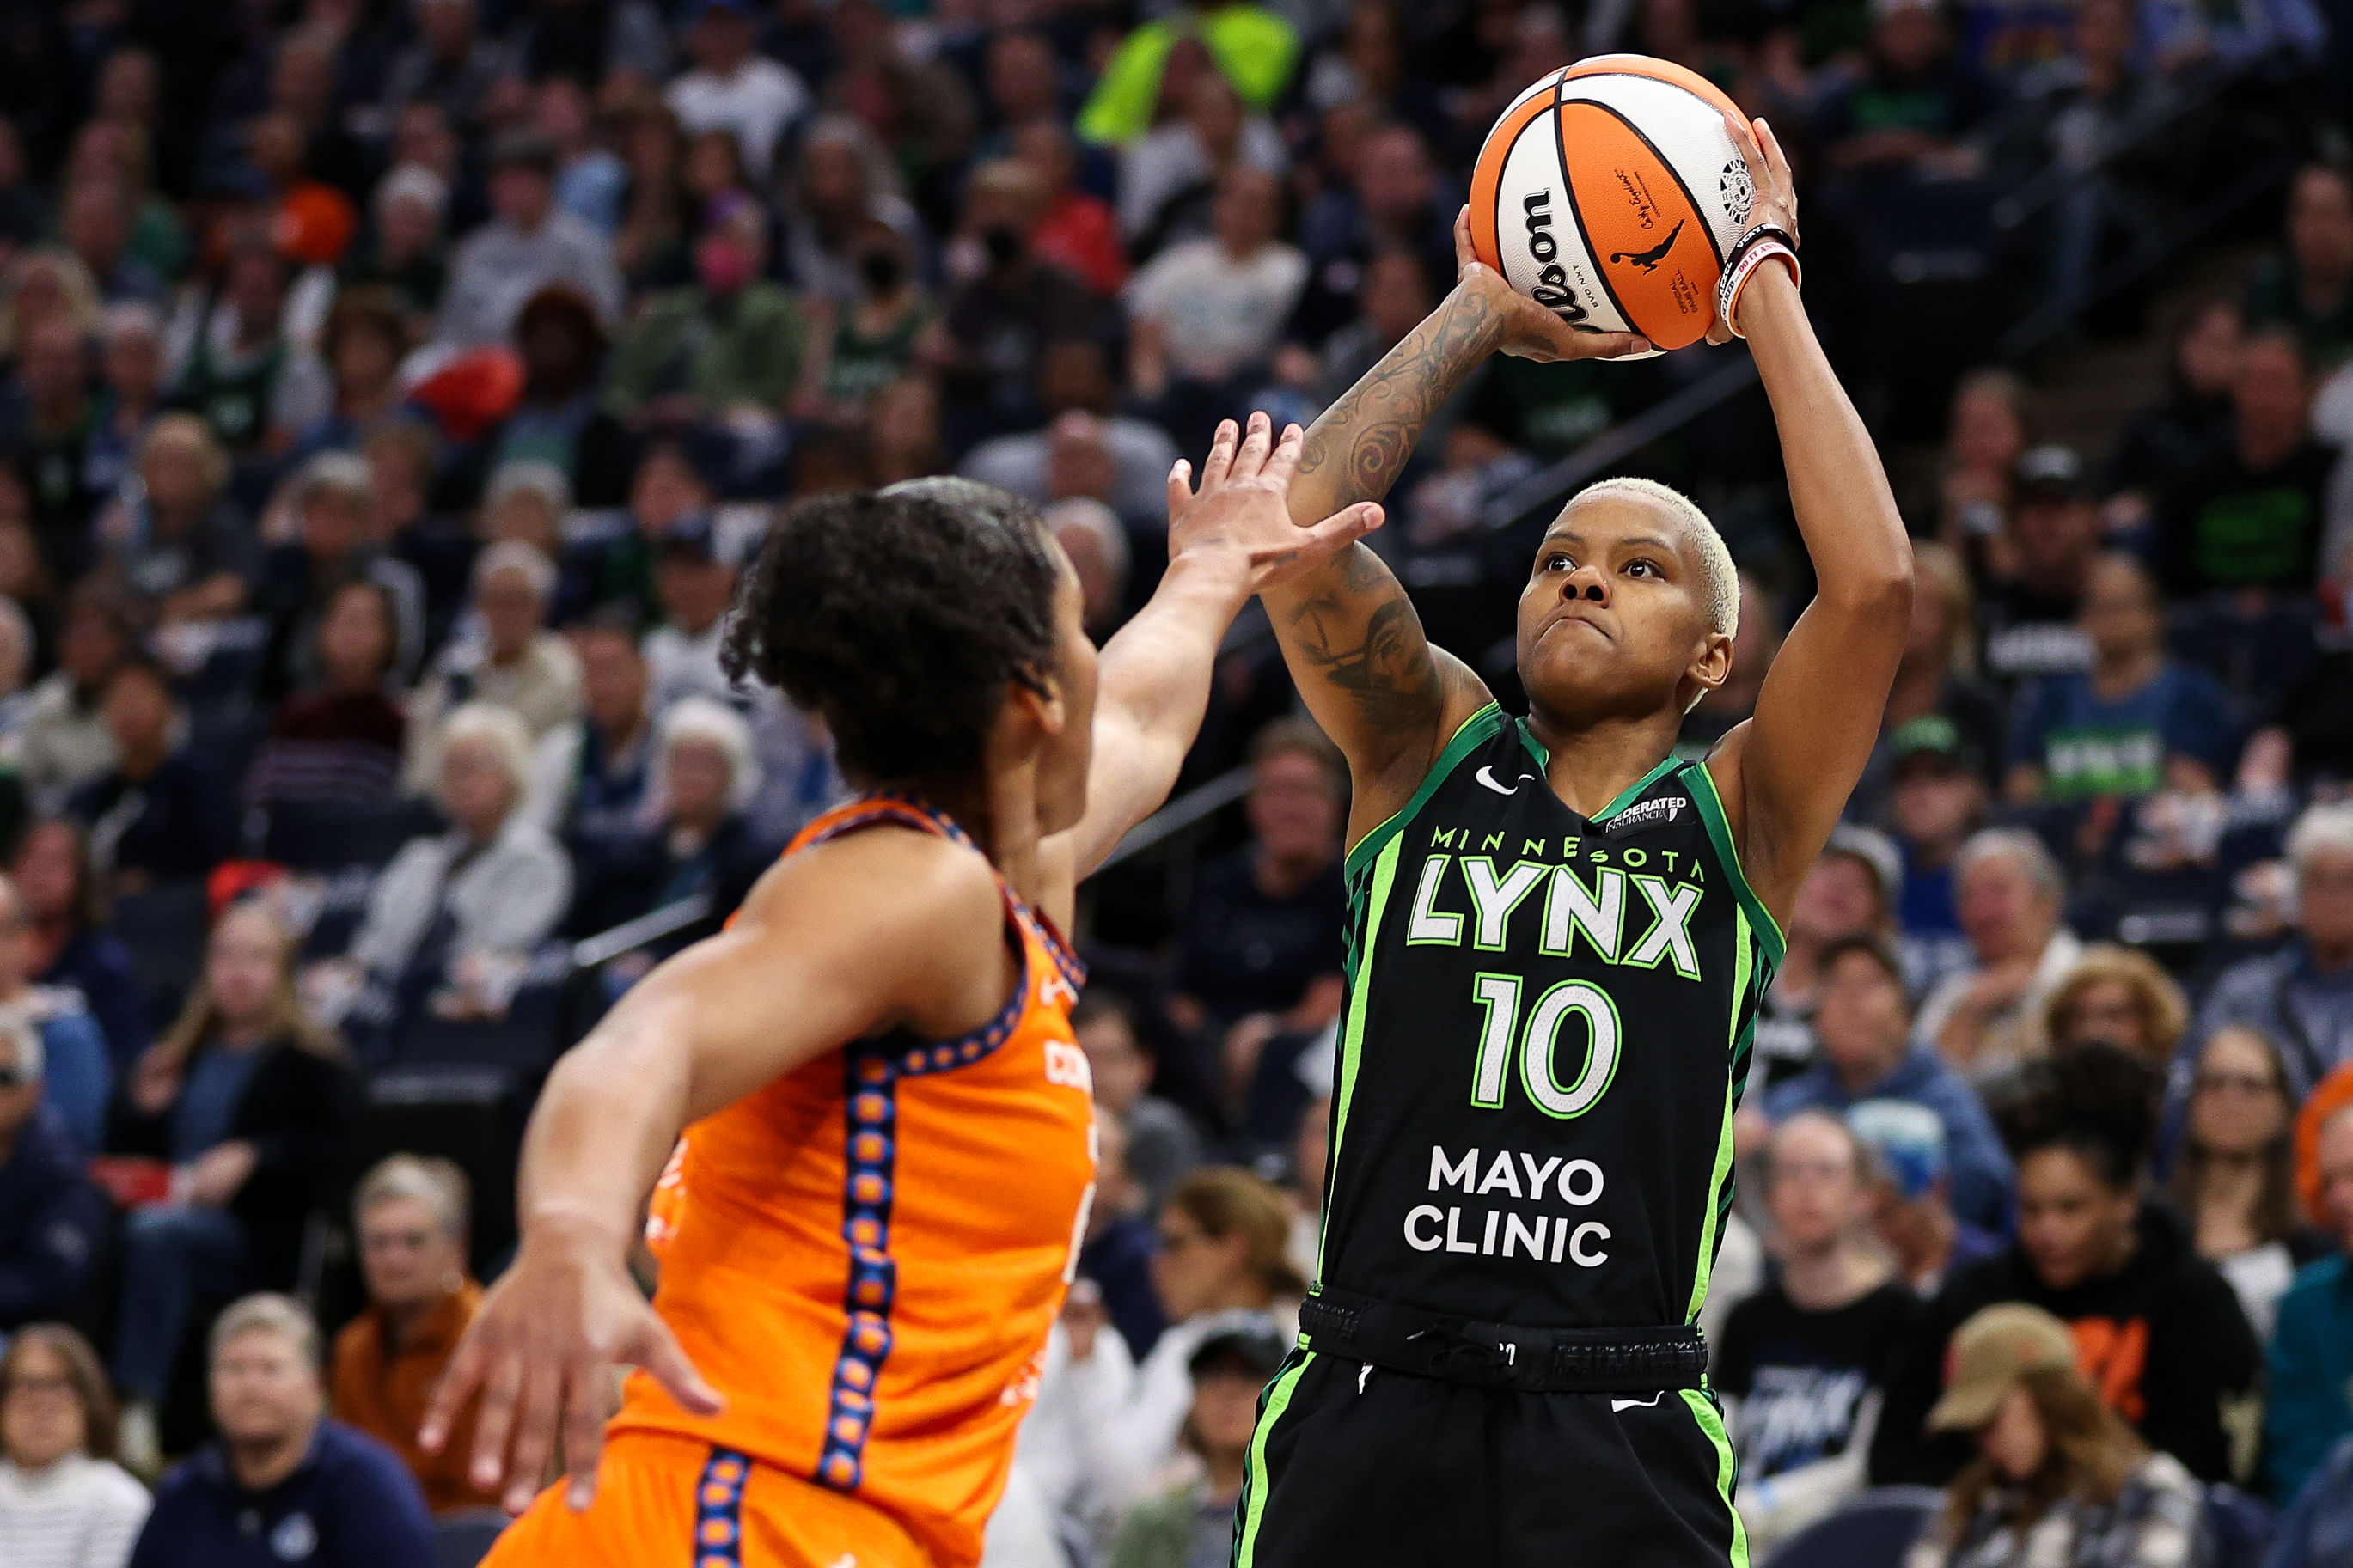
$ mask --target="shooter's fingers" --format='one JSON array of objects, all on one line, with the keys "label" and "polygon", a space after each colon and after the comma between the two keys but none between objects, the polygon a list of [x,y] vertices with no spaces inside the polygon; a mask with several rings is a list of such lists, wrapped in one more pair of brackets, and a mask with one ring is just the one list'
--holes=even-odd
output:
[{"label": "shooter's fingers", "polygon": [[1469,208],[1466,204],[1459,210],[1451,228],[1458,272],[1478,259],[1472,237]]}]

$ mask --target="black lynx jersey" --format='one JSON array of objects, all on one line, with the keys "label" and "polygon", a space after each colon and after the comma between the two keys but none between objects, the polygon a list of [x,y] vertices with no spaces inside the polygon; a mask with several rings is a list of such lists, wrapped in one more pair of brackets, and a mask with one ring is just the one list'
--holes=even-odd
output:
[{"label": "black lynx jersey", "polygon": [[1782,950],[1781,933],[1744,880],[1717,793],[1703,763],[1667,761],[1589,820],[1564,805],[1545,782],[1546,753],[1525,727],[1491,705],[1462,725],[1409,804],[1349,855],[1348,995],[1341,1023],[1319,1287],[1440,1313],[1542,1329],[1679,1326],[1696,1319],[1731,1200],[1732,1118],[1745,1084],[1757,1008]]}]

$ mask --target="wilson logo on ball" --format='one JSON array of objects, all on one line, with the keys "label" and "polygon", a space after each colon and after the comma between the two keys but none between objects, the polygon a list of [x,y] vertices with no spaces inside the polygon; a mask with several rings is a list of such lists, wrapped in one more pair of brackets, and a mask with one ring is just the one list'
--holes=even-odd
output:
[{"label": "wilson logo on ball", "polygon": [[1531,194],[1524,202],[1528,254],[1540,265],[1535,284],[1530,290],[1531,298],[1573,323],[1588,321],[1589,313],[1578,301],[1564,268],[1556,261],[1560,245],[1552,231],[1551,193],[1548,189]]}]

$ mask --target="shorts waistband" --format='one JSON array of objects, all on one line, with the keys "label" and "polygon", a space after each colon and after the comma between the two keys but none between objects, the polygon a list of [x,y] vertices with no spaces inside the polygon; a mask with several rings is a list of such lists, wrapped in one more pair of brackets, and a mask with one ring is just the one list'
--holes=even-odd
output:
[{"label": "shorts waistband", "polygon": [[1305,1300],[1298,1318],[1309,1348],[1320,1353],[1471,1386],[1535,1393],[1635,1394],[1704,1388],[1708,1355],[1704,1336],[1693,1325],[1598,1329],[1539,1329],[1472,1320],[1328,1290]]}]

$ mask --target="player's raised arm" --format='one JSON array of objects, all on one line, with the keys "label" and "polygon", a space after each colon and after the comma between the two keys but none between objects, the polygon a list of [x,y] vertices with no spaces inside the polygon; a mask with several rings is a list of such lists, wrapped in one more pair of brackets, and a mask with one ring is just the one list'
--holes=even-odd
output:
[{"label": "player's raised arm", "polygon": [[[1795,517],[1818,579],[1817,594],[1788,637],[1762,688],[1753,718],[1725,739],[1707,763],[1734,820],[1745,872],[1767,907],[1781,917],[1836,822],[1870,755],[1907,632],[1913,584],[1913,552],[1877,453],[1861,420],[1821,352],[1789,271],[1768,259],[1752,275],[1736,304],[1737,324],[1747,341],[1776,416]],[[1788,163],[1762,121],[1756,129],[1726,116],[1759,193],[1753,221],[1778,223],[1795,233],[1795,200]]]},{"label": "player's raised arm", "polygon": [[436,1391],[420,1438],[436,1451],[470,1396],[481,1395],[469,1475],[483,1489],[501,1485],[511,1513],[529,1503],[560,1431],[575,1509],[590,1499],[616,1366],[642,1366],[689,1410],[710,1415],[721,1403],[638,1290],[626,1266],[645,1202],[682,1129],[847,1040],[897,1024],[951,1037],[994,1013],[1015,981],[1017,962],[1003,948],[1001,893],[985,861],[942,838],[877,828],[792,857],[765,876],[729,930],[687,949],[649,973],[552,1072],[525,1133],[519,1185],[520,1247],[514,1263],[491,1289]]},{"label": "player's raised arm", "polygon": [[1219,644],[1249,597],[1314,569],[1380,524],[1381,508],[1369,501],[1340,506],[1307,528],[1293,526],[1286,500],[1302,451],[1303,433],[1293,425],[1277,440],[1265,414],[1253,414],[1244,433],[1229,421],[1221,425],[1194,488],[1191,466],[1181,461],[1168,478],[1170,563],[1153,598],[1101,651],[1086,814],[1078,826],[1041,846],[1041,854],[1068,853],[1073,879],[1092,872],[1128,831],[1166,799],[1206,712]]},{"label": "player's raised arm", "polygon": [[[1482,682],[1465,664],[1430,645],[1403,587],[1375,553],[1360,544],[1262,595],[1294,679],[1312,714],[1348,757],[1356,786],[1349,838],[1353,841],[1403,804],[1455,726],[1490,700]],[[1576,331],[1472,257],[1465,209],[1454,228],[1460,276],[1447,298],[1311,426],[1290,497],[1292,519],[1304,526],[1354,503],[1385,497],[1436,411],[1492,352],[1545,361],[1615,356],[1648,348],[1639,336]]]}]

